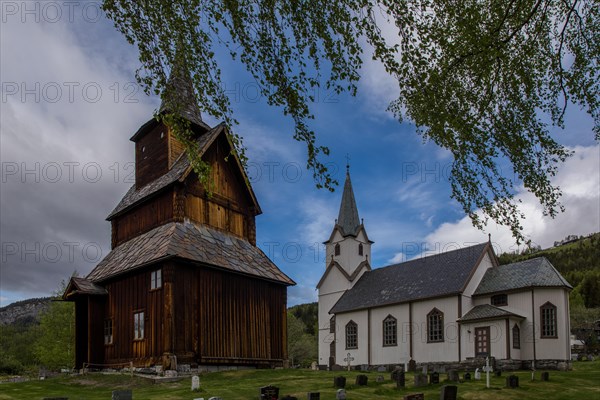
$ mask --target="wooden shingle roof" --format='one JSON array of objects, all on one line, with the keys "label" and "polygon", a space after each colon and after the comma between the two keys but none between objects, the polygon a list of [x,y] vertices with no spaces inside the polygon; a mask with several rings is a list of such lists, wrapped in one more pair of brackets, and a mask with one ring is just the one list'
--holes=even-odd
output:
[{"label": "wooden shingle roof", "polygon": [[[168,172],[138,189],[135,184],[133,184],[113,211],[105,218],[110,221],[115,217],[127,211],[136,205],[150,198],[164,189],[177,182],[182,182],[193,169],[185,152],[179,157]],[[219,124],[205,133],[199,136],[197,140],[200,154],[204,154],[220,134],[227,135],[225,124]],[[260,207],[243,168],[235,152],[232,158],[237,163],[245,181],[247,189],[254,205],[257,215],[261,213]]]},{"label": "wooden shingle roof", "polygon": [[255,277],[287,285],[292,285],[296,283],[282,272],[258,247],[254,246],[245,240],[209,227],[187,221],[182,223],[168,223],[136,237],[120,245],[111,251],[91,272],[87,277],[90,281],[101,282],[111,278],[160,261],[171,258],[178,258],[217,268]]},{"label": "wooden shingle roof", "polygon": [[107,295],[108,293],[106,289],[102,287],[97,285],[90,280],[85,278],[79,277],[71,277],[68,285],[63,294],[63,299],[66,300],[74,296],[81,295]]}]

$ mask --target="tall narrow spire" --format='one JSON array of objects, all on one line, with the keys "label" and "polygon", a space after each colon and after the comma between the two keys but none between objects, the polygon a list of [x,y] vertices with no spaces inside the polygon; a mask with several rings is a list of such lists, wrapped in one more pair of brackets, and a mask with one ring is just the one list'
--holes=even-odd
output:
[{"label": "tall narrow spire", "polygon": [[194,123],[201,126],[205,125],[201,117],[201,113],[196,100],[191,76],[189,71],[185,66],[186,61],[182,54],[176,54],[166,86],[162,94],[159,112],[178,112],[181,116]]},{"label": "tall narrow spire", "polygon": [[347,169],[346,176],[340,208],[337,223],[340,228],[341,228],[343,235],[356,235],[360,226],[360,222],[357,208],[351,182],[349,170],[349,165],[347,165]]}]

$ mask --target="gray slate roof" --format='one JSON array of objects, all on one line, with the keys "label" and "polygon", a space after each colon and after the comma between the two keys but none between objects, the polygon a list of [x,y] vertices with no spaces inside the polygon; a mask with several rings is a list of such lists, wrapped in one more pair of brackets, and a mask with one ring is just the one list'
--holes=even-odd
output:
[{"label": "gray slate roof", "polygon": [[352,235],[356,236],[360,227],[360,222],[357,208],[351,182],[349,171],[347,171],[341,203],[338,217],[337,224],[341,230],[343,236]]},{"label": "gray slate roof", "polygon": [[[107,220],[111,220],[114,217],[132,206],[157,193],[171,184],[181,179],[190,167],[190,163],[188,158],[184,151],[179,157],[168,172],[138,189],[134,183],[113,211],[107,216]],[[203,153],[207,148],[221,132],[225,125],[220,124],[203,134],[197,139],[200,151]]]},{"label": "gray slate roof", "polygon": [[257,247],[242,239],[205,226],[186,221],[182,223],[168,223],[136,237],[120,245],[114,249],[92,270],[87,279],[94,282],[100,282],[120,274],[172,257],[177,257],[228,270],[292,286],[296,283],[288,277]]},{"label": "gray slate roof", "polygon": [[510,317],[525,318],[519,315],[497,307],[487,304],[479,305],[474,307],[461,318],[457,321],[466,322],[480,320],[496,319]]},{"label": "gray slate roof", "polygon": [[463,289],[484,253],[488,248],[488,242],[477,245],[417,259],[394,265],[365,272],[353,288],[345,292],[330,312],[339,313],[362,309],[460,293]]},{"label": "gray slate roof", "polygon": [[545,257],[539,257],[533,259],[499,266],[487,270],[474,294],[475,295],[481,295],[524,288],[535,287],[562,287],[573,288]]}]

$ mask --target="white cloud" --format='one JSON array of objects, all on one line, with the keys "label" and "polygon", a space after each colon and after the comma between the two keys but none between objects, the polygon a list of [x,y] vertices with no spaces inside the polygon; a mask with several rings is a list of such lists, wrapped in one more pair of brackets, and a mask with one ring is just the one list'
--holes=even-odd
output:
[{"label": "white cloud", "polygon": [[[563,195],[561,201],[566,210],[553,219],[543,215],[542,208],[536,198],[530,193],[521,188],[517,198],[522,201],[520,208],[524,214],[523,229],[524,235],[534,243],[544,248],[552,246],[555,240],[559,240],[570,234],[583,235],[599,231],[600,227],[600,145],[584,147],[580,146],[573,148],[574,156],[569,159],[561,166],[557,175],[551,182],[561,188]],[[497,252],[503,252],[519,250],[508,228],[490,223],[484,233],[473,227],[469,218],[465,217],[458,221],[444,223],[425,238],[431,247],[443,244],[447,245],[453,243],[460,245],[466,245],[487,240],[487,233],[490,233]]]}]

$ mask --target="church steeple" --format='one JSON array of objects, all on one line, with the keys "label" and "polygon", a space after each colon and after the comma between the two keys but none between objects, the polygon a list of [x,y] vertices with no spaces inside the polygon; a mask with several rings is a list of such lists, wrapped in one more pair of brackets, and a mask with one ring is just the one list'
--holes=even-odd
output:
[{"label": "church steeple", "polygon": [[345,181],[337,223],[341,230],[344,236],[351,235],[356,236],[360,226],[360,222],[357,208],[352,186],[349,170],[349,165],[345,168],[347,169]]},{"label": "church steeple", "polygon": [[201,126],[207,126],[202,120],[201,113],[196,100],[191,76],[189,72],[184,66],[186,61],[179,52],[175,57],[171,72],[164,90],[161,96],[161,104],[159,109],[159,113],[168,112],[177,112],[183,117],[195,124]]}]

